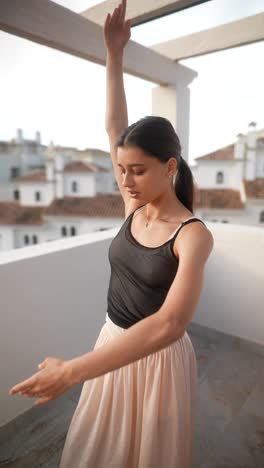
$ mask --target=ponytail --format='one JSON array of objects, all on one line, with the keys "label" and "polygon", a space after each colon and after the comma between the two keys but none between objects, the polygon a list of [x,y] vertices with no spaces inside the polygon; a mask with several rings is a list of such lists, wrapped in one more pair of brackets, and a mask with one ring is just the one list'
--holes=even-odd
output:
[{"label": "ponytail", "polygon": [[193,213],[193,209],[194,187],[193,176],[190,168],[186,161],[181,157],[177,159],[178,163],[178,168],[175,180],[174,187],[175,193],[177,197],[183,204],[187,209]]}]

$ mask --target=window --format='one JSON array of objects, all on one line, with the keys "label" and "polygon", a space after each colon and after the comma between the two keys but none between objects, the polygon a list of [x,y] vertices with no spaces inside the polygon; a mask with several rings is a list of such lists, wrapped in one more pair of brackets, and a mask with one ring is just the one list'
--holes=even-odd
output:
[{"label": "window", "polygon": [[71,229],[71,234],[72,236],[76,235],[76,228],[72,226]]},{"label": "window", "polygon": [[19,200],[20,198],[19,190],[14,190],[14,200]]},{"label": "window", "polygon": [[72,184],[72,192],[77,192],[78,190],[78,186],[76,181],[73,181]]},{"label": "window", "polygon": [[18,167],[11,167],[10,171],[10,175],[11,179],[16,177],[19,176],[20,172],[20,168]]},{"label": "window", "polygon": [[30,236],[26,235],[24,237],[24,243],[25,245],[29,244],[29,237]]},{"label": "window", "polygon": [[38,243],[38,240],[36,235],[33,235],[32,238],[33,243],[36,244]]},{"label": "window", "polygon": [[259,222],[264,223],[264,211],[261,211],[260,214]]},{"label": "window", "polygon": [[41,199],[41,194],[38,190],[36,193],[35,191],[35,201],[40,201]]},{"label": "window", "polygon": [[217,172],[216,179],[216,183],[218,184],[222,184],[223,182],[224,177],[223,172]]},{"label": "window", "polygon": [[228,223],[230,221],[226,220],[222,220],[222,223]]},{"label": "window", "polygon": [[64,225],[61,230],[62,236],[67,236],[67,229]]}]

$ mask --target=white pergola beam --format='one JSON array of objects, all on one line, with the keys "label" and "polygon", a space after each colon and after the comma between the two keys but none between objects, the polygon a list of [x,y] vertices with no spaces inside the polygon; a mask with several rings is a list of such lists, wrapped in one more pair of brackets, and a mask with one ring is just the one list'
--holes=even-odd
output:
[{"label": "white pergola beam", "polygon": [[[0,0],[0,29],[12,34],[19,36],[44,45],[102,65],[106,64],[106,53],[104,45],[102,27],[71,11],[49,0]],[[129,41],[126,47],[124,57],[124,71],[140,78],[162,85],[188,84],[197,76],[196,72],[182,65],[178,64],[156,52],[133,41]]]},{"label": "white pergola beam", "polygon": [[[132,19],[132,25],[136,25],[182,10],[210,0],[127,0],[127,12],[126,17]],[[81,13],[84,17],[102,26],[106,17],[107,13],[112,13],[115,7],[117,7],[121,0],[107,0],[87,9]]]},{"label": "white pergola beam", "polygon": [[264,40],[264,13],[260,13],[243,19],[203,31],[151,46],[152,49],[171,59],[176,61],[181,59],[185,59],[210,53],[231,48],[245,45]]}]

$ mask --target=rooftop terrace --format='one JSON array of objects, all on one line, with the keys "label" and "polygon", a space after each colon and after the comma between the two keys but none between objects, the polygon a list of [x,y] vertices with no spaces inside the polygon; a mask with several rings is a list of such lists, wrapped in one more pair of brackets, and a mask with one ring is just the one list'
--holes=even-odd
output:
[{"label": "rooftop terrace", "polygon": [[[34,400],[17,395],[9,397],[8,390],[15,384],[36,372],[36,364],[49,355],[69,359],[92,349],[105,318],[107,290],[110,272],[107,255],[110,242],[117,230],[113,229],[11,251],[0,256],[0,282],[2,286],[2,308],[4,312],[0,334],[0,354],[7,357],[1,372],[0,413],[0,466],[11,468],[54,468],[58,465],[66,434],[81,391],[81,385],[75,387],[57,399],[40,406],[33,406]],[[264,345],[262,308],[261,303],[263,280],[263,246],[264,234],[262,228],[233,225],[218,225],[207,223],[215,239],[214,250],[207,265],[204,287],[198,306],[188,331],[197,355],[199,380],[193,468],[264,468]]]},{"label": "rooftop terrace", "polygon": [[[264,468],[264,407],[263,403],[264,385],[264,346],[255,345],[248,341],[235,337],[192,323],[187,329],[195,349],[198,363],[199,393],[194,450],[193,468]],[[58,466],[66,434],[81,391],[80,384],[58,399],[41,406],[31,408],[0,429],[1,447],[0,466],[11,468],[54,468]]]}]

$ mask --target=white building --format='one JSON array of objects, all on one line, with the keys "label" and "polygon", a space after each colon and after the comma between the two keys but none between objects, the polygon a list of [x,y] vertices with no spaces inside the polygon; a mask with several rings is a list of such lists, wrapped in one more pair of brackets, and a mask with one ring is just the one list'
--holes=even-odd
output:
[{"label": "white building", "polygon": [[219,222],[229,222],[237,224],[258,225],[264,226],[264,130],[256,131],[256,122],[251,122],[248,127],[248,131],[247,135],[239,134],[235,143],[195,159],[197,165],[191,166],[194,178],[196,188],[195,197],[195,214],[205,220]]},{"label": "white building", "polygon": [[4,144],[0,142],[0,172],[2,176],[0,204],[0,251],[4,251],[61,238],[114,227],[120,225],[124,217],[124,205],[115,181],[110,154],[97,149],[79,150],[75,148],[55,147],[52,142],[48,148],[38,142],[26,141],[22,139],[22,131],[18,130],[21,139]]}]

